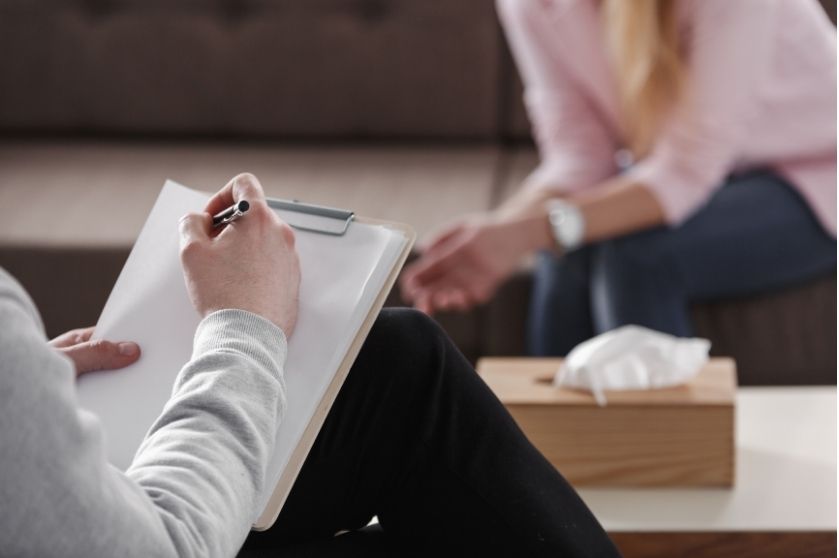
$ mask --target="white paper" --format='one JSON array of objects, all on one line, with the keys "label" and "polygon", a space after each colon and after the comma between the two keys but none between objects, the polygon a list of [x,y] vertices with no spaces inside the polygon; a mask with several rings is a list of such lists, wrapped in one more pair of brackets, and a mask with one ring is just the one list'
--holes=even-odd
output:
[{"label": "white paper", "polygon": [[[210,196],[167,181],[103,310],[94,335],[101,338],[136,341],[142,347],[142,359],[124,370],[82,376],[78,386],[80,404],[101,417],[109,460],[122,470],[127,468],[146,433],[169,398],[176,375],[190,357],[194,333],[200,319],[189,300],[179,261],[178,218],[188,212],[202,210]],[[300,305],[297,326],[290,341],[285,373],[288,407],[280,427],[266,487],[259,510],[263,509],[315,410],[384,283],[406,240],[403,234],[397,230],[355,222],[343,238],[296,230],[296,243],[301,269]]]}]

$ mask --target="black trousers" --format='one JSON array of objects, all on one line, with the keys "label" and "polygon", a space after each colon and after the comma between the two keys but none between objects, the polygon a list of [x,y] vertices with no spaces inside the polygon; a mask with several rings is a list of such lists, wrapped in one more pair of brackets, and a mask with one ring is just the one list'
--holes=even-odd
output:
[{"label": "black trousers", "polygon": [[[443,552],[466,556],[549,556],[606,558],[619,555],[605,532],[571,487],[528,441],[503,406],[434,321],[413,310],[387,309],[380,314],[331,411],[275,525],[267,532],[251,533],[239,556],[423,556]],[[357,531],[378,515],[381,528]],[[335,538],[337,531],[352,531]]]}]

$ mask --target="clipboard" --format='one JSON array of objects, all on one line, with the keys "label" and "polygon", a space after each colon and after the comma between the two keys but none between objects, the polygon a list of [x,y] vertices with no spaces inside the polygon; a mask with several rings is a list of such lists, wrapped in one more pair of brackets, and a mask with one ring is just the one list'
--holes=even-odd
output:
[{"label": "clipboard", "polygon": [[353,211],[304,203],[294,200],[267,198],[268,205],[277,210],[292,212],[324,219],[321,225],[303,224],[289,220],[286,221],[294,229],[333,236],[343,236],[354,222],[377,226],[387,226],[401,231],[406,235],[407,240],[356,336],[322,398],[287,466],[275,487],[264,510],[253,524],[253,530],[264,531],[270,528],[276,520],[339,392],[371,328],[409,255],[416,238],[416,233],[411,227],[405,224],[369,218],[358,218]]},{"label": "clipboard", "polygon": [[[294,200],[268,199],[268,203],[298,234],[296,243],[303,273],[298,324],[289,341],[285,379],[289,395],[286,412],[278,430],[274,451],[269,461],[264,492],[259,496],[251,528],[264,531],[276,521],[311,448],[383,304],[409,254],[416,237],[412,227],[399,223],[359,217],[352,211],[304,203]],[[171,387],[182,366],[190,359],[193,335],[200,319],[189,301],[180,265],[177,220],[183,213],[203,209],[210,195],[167,181],[106,303],[95,332],[96,336],[136,340],[143,348],[143,359],[116,374],[89,375],[81,378],[76,386],[80,405],[100,416],[110,462],[119,468],[127,468],[150,427],[170,397]]]}]

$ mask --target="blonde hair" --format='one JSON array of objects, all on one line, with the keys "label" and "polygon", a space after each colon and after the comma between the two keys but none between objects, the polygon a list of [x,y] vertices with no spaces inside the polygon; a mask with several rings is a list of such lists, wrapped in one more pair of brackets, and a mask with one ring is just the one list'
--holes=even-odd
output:
[{"label": "blonde hair", "polygon": [[617,80],[622,119],[627,145],[638,159],[649,152],[664,117],[683,93],[685,74],[676,19],[676,0],[604,0],[603,8],[608,44]]}]

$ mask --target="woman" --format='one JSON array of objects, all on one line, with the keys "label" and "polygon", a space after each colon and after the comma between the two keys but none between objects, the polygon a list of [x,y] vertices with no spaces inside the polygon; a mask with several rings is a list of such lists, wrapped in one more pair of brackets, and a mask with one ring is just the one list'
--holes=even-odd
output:
[{"label": "woman", "polygon": [[422,311],[467,307],[487,300],[527,253],[539,252],[530,319],[529,348],[536,355],[562,355],[590,336],[631,322],[684,337],[692,334],[688,302],[779,288],[836,270],[836,33],[815,1],[753,0],[498,0],[499,14],[525,84],[525,97],[542,162],[514,197],[494,212],[461,220],[431,239],[423,256],[409,268],[402,283],[403,293]]},{"label": "woman", "polygon": [[[68,333],[47,346],[34,308],[19,285],[0,269],[0,502],[0,547],[5,556],[234,556],[247,538],[260,492],[269,489],[263,479],[287,396],[283,379],[287,338],[296,324],[299,271],[292,230],[268,208],[260,185],[252,175],[239,175],[210,201],[205,212],[188,215],[181,222],[181,251],[185,280],[194,306],[204,317],[197,329],[192,357],[180,372],[170,399],[125,474],[106,464],[101,430],[95,418],[77,408],[72,381],[76,373],[126,366],[140,357],[140,347],[130,342],[90,341],[90,330]],[[527,440],[503,407],[436,325],[416,311],[384,311],[376,322],[316,440],[273,529],[249,538],[243,556],[393,555],[405,556],[454,551],[462,555],[610,557],[618,555],[602,528],[567,483]],[[210,216],[244,198],[252,205],[247,217],[214,234]],[[333,537],[339,531],[363,528],[377,514],[381,527],[376,537],[363,533]]]}]

